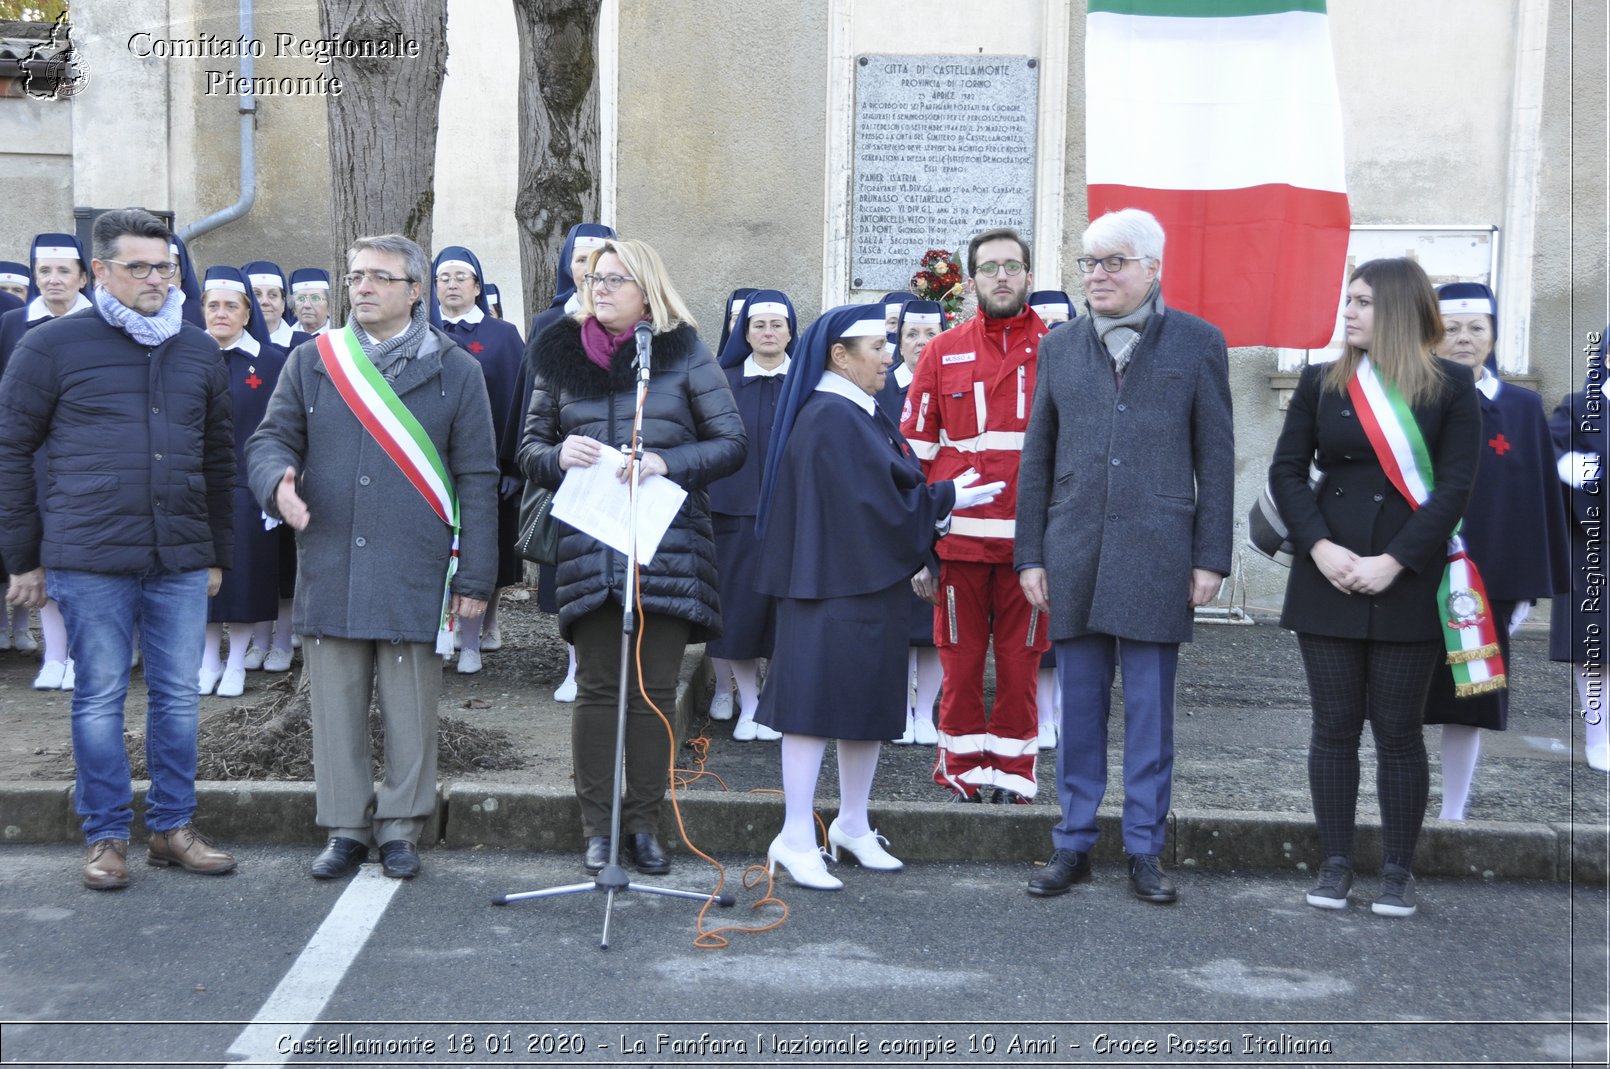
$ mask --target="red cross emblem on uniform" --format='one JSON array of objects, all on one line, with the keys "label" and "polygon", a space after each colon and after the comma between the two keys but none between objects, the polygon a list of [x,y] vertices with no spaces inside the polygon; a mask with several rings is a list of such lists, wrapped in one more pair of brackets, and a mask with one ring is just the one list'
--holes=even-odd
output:
[{"label": "red cross emblem on uniform", "polygon": [[259,388],[263,381],[253,371],[244,382],[253,390]]},{"label": "red cross emblem on uniform", "polygon": [[1512,447],[1502,433],[1489,440],[1489,444],[1497,454],[1501,457]]},{"label": "red cross emblem on uniform", "polygon": [[478,341],[474,341],[467,346],[468,350],[472,353],[478,355],[484,350],[485,346]]}]

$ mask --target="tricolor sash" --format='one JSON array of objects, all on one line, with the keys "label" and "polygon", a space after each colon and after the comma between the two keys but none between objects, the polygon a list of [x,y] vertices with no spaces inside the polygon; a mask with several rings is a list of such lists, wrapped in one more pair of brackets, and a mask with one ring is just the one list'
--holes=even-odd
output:
[{"label": "tricolor sash", "polygon": [[[1507,683],[1494,620],[1477,566],[1468,556],[1460,531],[1462,519],[1449,538],[1447,563],[1439,586],[1438,603],[1449,665],[1453,673],[1456,697],[1467,697],[1504,688]],[[1419,508],[1430,496],[1435,481],[1430,451],[1411,409],[1396,388],[1376,375],[1368,357],[1363,357],[1347,388],[1362,426],[1387,477],[1413,508]]]},{"label": "tricolor sash", "polygon": [[460,527],[459,503],[453,483],[431,439],[367,355],[350,325],[315,337],[315,345],[337,391],[366,430],[452,532],[452,546],[446,574],[435,650],[445,658],[452,653],[451,583],[458,567]]}]

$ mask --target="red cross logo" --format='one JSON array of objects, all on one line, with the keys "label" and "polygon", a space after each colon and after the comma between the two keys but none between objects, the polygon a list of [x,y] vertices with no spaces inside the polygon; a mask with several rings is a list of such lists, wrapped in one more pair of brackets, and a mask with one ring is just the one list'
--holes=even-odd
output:
[{"label": "red cross logo", "polygon": [[471,353],[478,355],[484,350],[485,346],[478,341],[470,343],[467,347]]},{"label": "red cross logo", "polygon": [[1512,446],[1505,438],[1501,432],[1495,438],[1491,439],[1488,443],[1501,458]]},{"label": "red cross logo", "polygon": [[245,384],[254,390],[260,387],[262,381],[254,372],[245,380]]}]

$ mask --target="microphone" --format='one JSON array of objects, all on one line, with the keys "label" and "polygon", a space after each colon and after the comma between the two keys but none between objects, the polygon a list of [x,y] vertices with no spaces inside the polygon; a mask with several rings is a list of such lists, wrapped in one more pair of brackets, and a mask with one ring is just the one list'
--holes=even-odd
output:
[{"label": "microphone", "polygon": [[637,370],[646,375],[650,366],[652,327],[650,321],[640,321],[634,329],[637,351]]}]

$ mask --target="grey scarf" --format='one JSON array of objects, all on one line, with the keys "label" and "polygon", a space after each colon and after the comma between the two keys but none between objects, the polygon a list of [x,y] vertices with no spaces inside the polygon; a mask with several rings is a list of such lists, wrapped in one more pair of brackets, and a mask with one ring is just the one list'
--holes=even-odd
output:
[{"label": "grey scarf", "polygon": [[407,361],[417,355],[427,329],[426,301],[420,300],[414,306],[409,325],[401,334],[381,342],[375,342],[355,319],[349,319],[349,324],[363,349],[377,369],[388,382],[394,382]]},{"label": "grey scarf", "polygon": [[127,333],[139,344],[154,347],[179,333],[182,325],[181,307],[183,300],[182,292],[176,287],[170,286],[163,306],[153,315],[147,316],[121,303],[104,288],[96,287],[93,291],[93,299],[97,309],[108,322]]},{"label": "grey scarf", "polygon": [[1115,372],[1119,377],[1123,376],[1147,322],[1153,314],[1160,314],[1164,308],[1160,290],[1160,282],[1154,281],[1146,296],[1136,308],[1125,315],[1113,317],[1092,312],[1093,326],[1111,356]]}]

